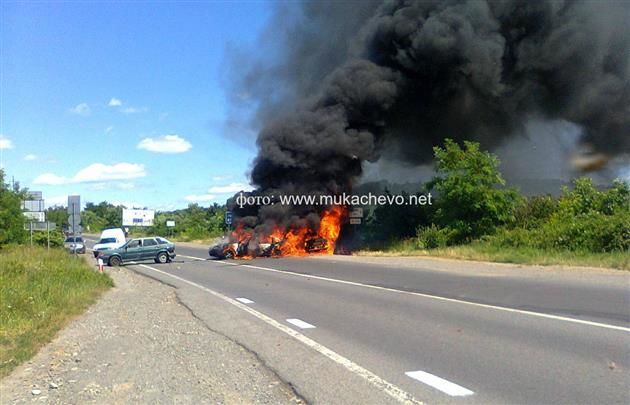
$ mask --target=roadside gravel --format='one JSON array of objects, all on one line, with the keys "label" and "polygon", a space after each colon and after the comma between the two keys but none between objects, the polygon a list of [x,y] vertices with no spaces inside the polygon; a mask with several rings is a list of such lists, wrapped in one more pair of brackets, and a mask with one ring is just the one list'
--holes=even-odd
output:
[{"label": "roadside gravel", "polygon": [[0,382],[0,404],[29,403],[81,404],[86,402],[104,404],[143,403],[282,404],[304,403],[293,390],[259,360],[256,355],[229,339],[212,331],[179,302],[175,289],[124,269],[118,269],[110,273],[116,285],[83,315],[63,330],[30,361],[22,365]]}]

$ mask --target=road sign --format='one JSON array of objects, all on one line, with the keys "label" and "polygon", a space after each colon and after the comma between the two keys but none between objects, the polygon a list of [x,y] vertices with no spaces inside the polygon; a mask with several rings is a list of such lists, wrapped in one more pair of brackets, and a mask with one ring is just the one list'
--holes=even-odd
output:
[{"label": "road sign", "polygon": [[70,231],[73,234],[81,234],[82,230],[80,225],[81,221],[80,213],[81,209],[80,196],[78,195],[68,195],[68,204],[67,211],[69,215],[68,219]]},{"label": "road sign", "polygon": [[148,209],[123,209],[122,214],[122,226],[153,226],[153,223],[155,215],[155,211]]},{"label": "road sign", "polygon": [[225,222],[227,225],[231,225],[233,221],[233,215],[232,211],[227,210],[225,214]]},{"label": "road sign", "polygon": [[173,220],[167,220],[166,222],[166,226],[169,227],[175,227],[175,221]]},{"label": "road sign", "polygon": [[361,218],[350,218],[350,224],[357,225],[361,224]]},{"label": "road sign", "polygon": [[349,214],[349,218],[362,218],[363,216],[363,208],[355,208],[351,210]]}]

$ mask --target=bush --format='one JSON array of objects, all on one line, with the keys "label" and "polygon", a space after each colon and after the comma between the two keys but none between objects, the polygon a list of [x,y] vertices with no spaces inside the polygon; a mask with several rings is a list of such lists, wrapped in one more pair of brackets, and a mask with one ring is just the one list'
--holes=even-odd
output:
[{"label": "bush", "polygon": [[[50,232],[50,248],[62,247],[65,239],[63,233],[59,230],[55,230]],[[48,246],[48,235],[46,231],[33,231],[33,244],[36,245],[46,247]]]},{"label": "bush", "polygon": [[446,139],[444,148],[434,147],[437,175],[426,187],[437,191],[436,210],[434,218],[434,222],[443,228],[447,227],[456,232],[452,236],[457,238],[456,242],[465,242],[494,232],[497,227],[514,221],[514,211],[518,196],[517,192],[512,189],[503,189],[505,182],[498,169],[499,161],[497,157],[489,152],[481,151],[478,143],[465,141],[463,148],[450,139]]},{"label": "bush", "polygon": [[433,224],[427,227],[418,227],[416,234],[416,247],[420,249],[432,249],[442,247],[449,245],[454,236],[454,231],[447,228],[440,228]]},{"label": "bush", "polygon": [[630,215],[618,214],[610,216],[595,212],[585,214],[571,218],[559,216],[555,217],[541,228],[540,240],[544,246],[575,251],[605,252],[618,251],[624,251],[630,249]]},{"label": "bush", "polygon": [[558,200],[548,195],[546,196],[537,196],[523,199],[516,205],[514,215],[515,219],[513,226],[518,228],[531,229],[536,228],[545,223],[550,219],[552,215],[558,211]]}]

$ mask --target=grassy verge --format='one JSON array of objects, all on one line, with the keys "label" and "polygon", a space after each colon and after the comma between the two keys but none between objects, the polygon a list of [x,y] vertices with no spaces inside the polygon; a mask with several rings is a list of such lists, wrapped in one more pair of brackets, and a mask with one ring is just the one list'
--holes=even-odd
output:
[{"label": "grassy verge", "polygon": [[100,294],[113,285],[112,280],[106,275],[96,273],[81,256],[74,258],[60,249],[47,250],[41,247],[7,246],[0,252],[0,378],[8,375],[12,369],[35,354],[41,346],[50,341],[55,334],[75,316],[83,312]]},{"label": "grassy verge", "polygon": [[469,260],[524,264],[541,265],[562,265],[612,268],[630,270],[630,255],[626,252],[596,253],[538,249],[525,247],[501,247],[485,242],[475,242],[468,245],[464,245],[431,249],[417,249],[413,240],[404,240],[393,243],[378,250],[365,250],[354,253],[358,255],[371,256],[430,256]]}]

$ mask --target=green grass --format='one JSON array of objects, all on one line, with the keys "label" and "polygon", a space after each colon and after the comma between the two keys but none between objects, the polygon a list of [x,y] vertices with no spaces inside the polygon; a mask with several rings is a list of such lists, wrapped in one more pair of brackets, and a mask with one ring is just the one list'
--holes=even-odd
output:
[{"label": "green grass", "polygon": [[81,256],[73,257],[61,249],[52,249],[48,251],[42,247],[8,246],[0,249],[0,378],[8,375],[16,366],[32,357],[39,348],[51,340],[57,332],[74,317],[84,311],[103,292],[114,285],[109,276],[95,272]]},{"label": "green grass", "polygon": [[507,247],[499,246],[486,242],[474,242],[470,244],[432,249],[418,249],[413,239],[408,239],[394,242],[377,250],[363,250],[354,253],[358,255],[371,256],[428,256],[458,259],[481,261],[541,265],[561,265],[612,268],[630,270],[630,254],[626,252],[596,253],[554,250],[544,250],[527,247]]}]

